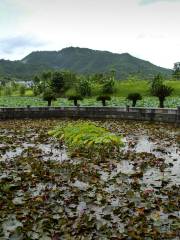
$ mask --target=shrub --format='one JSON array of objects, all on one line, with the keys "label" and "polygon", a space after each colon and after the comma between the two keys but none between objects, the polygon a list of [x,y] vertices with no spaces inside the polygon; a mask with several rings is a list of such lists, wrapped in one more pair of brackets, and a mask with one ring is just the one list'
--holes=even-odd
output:
[{"label": "shrub", "polygon": [[114,93],[115,89],[114,90],[115,82],[114,80],[105,80],[107,81],[103,84],[102,89],[103,94],[110,94]]},{"label": "shrub", "polygon": [[43,94],[43,100],[48,101],[48,106],[51,106],[51,102],[54,100],[56,100],[56,97],[54,93],[51,89],[47,89]]},{"label": "shrub", "polygon": [[6,87],[5,87],[3,92],[4,94],[4,96],[11,96],[12,94],[12,88],[8,86]]},{"label": "shrub", "polygon": [[130,93],[127,98],[128,100],[132,101],[132,107],[135,107],[138,100],[142,100],[142,96],[138,93]]},{"label": "shrub", "polygon": [[78,100],[83,100],[83,98],[79,95],[71,95],[73,96],[69,96],[68,100],[73,101],[74,101],[74,106],[78,106]]},{"label": "shrub", "polygon": [[26,91],[26,87],[24,85],[20,85],[19,90],[20,96],[24,96]]},{"label": "shrub", "polygon": [[111,99],[111,97],[109,96],[104,96],[106,95],[97,97],[97,101],[101,101],[103,106],[106,106],[106,101],[110,101]]},{"label": "shrub", "polygon": [[89,80],[85,79],[81,79],[78,85],[78,92],[79,92],[81,96],[85,97],[87,96],[91,96],[91,85]]},{"label": "shrub", "polygon": [[157,84],[155,87],[151,88],[151,94],[154,96],[158,97],[159,101],[159,106],[160,108],[164,108],[164,102],[166,98],[167,97],[171,95],[174,89],[172,87],[164,85],[165,84]]}]

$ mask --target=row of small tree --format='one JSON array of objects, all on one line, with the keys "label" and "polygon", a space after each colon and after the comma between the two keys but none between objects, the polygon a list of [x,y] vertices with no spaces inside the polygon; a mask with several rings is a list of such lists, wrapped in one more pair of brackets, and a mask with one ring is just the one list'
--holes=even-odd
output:
[{"label": "row of small tree", "polygon": [[[174,89],[172,87],[165,85],[163,81],[163,78],[159,73],[153,80],[150,86],[150,91],[151,95],[157,97],[159,100],[159,106],[160,108],[164,108],[164,103],[166,99],[166,97],[170,96],[173,92]],[[142,96],[138,93],[132,93],[128,95],[127,99],[132,101],[132,107],[135,107],[138,100],[142,100]]]},{"label": "row of small tree", "polygon": [[[164,84],[163,79],[161,75],[157,75],[151,83],[150,87],[150,91],[151,95],[157,97],[159,100],[159,106],[160,108],[164,108],[164,102],[166,98],[167,97],[171,95],[173,91],[173,88]],[[48,106],[51,106],[51,102],[56,99],[55,93],[51,90],[53,89],[47,89],[43,94],[43,99],[46,101],[48,101]],[[132,107],[135,107],[138,100],[142,100],[142,97],[140,93],[130,93],[127,97],[128,100],[132,101]],[[83,96],[81,95],[75,94],[77,95],[73,95],[69,96],[68,100],[73,101],[75,106],[78,106],[78,102],[79,100],[83,100]],[[103,106],[106,106],[106,101],[112,100],[110,99],[112,98],[108,95],[102,95],[97,97],[97,101],[101,101]]]},{"label": "row of small tree", "polygon": [[110,94],[114,93],[115,79],[115,71],[111,71],[107,73],[90,75],[85,76],[83,75],[78,75],[69,71],[52,72],[48,71],[50,72],[45,72],[40,75],[35,77],[33,81],[33,89],[34,95],[40,95],[42,94],[46,91],[52,90],[57,96],[60,95],[62,96],[68,89],[74,89],[76,93],[82,96],[83,97],[88,97],[92,96],[92,90],[97,83],[101,86],[103,95],[104,94]]},{"label": "row of small tree", "polygon": [[[164,102],[166,98],[167,97],[171,95],[174,89],[171,87],[164,84],[163,78],[159,73],[153,80],[151,83],[150,87],[150,91],[151,95],[157,97],[159,100],[159,106],[160,108],[164,108]],[[127,99],[132,101],[132,107],[135,107],[138,100],[142,100],[142,96],[138,93],[132,93],[128,95]]]}]

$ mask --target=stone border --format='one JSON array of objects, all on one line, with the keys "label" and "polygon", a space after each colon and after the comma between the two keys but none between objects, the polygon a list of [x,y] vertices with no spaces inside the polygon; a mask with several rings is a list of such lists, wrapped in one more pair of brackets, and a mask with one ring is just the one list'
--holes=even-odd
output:
[{"label": "stone border", "polygon": [[114,119],[133,120],[152,121],[172,123],[180,124],[180,106],[176,109],[164,108],[165,109],[159,108],[147,108],[115,107],[86,107],[36,107],[14,108],[0,108],[0,120],[17,119],[34,119],[47,118],[45,119],[52,118],[72,118],[79,119],[77,118],[90,119]]}]

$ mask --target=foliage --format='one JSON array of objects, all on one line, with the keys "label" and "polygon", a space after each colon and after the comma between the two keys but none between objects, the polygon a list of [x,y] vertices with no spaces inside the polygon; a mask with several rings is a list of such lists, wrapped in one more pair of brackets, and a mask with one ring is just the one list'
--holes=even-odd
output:
[{"label": "foliage", "polygon": [[162,85],[164,80],[163,76],[161,74],[157,74],[159,75],[156,75],[152,81],[150,81],[151,87],[151,89],[156,88],[156,86]]},{"label": "foliage", "polygon": [[105,94],[110,94],[114,93],[115,89],[114,91],[115,81],[111,79],[109,80],[105,80],[107,81],[103,84],[102,89],[102,93]]},{"label": "foliage", "polygon": [[106,106],[106,101],[110,101],[111,99],[111,97],[106,95],[100,95],[102,96],[98,96],[96,100],[99,101],[101,101],[103,106]]},{"label": "foliage", "polygon": [[44,72],[39,76],[35,76],[33,80],[33,88],[34,94],[35,96],[40,94],[44,92],[47,88],[50,88],[51,84],[52,73],[50,71],[46,72],[48,71]]},{"label": "foliage", "polygon": [[175,69],[173,73],[173,78],[177,80],[180,80],[180,69]]},{"label": "foliage", "polygon": [[63,92],[63,91],[65,84],[63,73],[59,72],[56,72],[52,73],[51,83],[50,84],[52,88],[55,93],[59,93]]},{"label": "foliage", "polygon": [[44,72],[39,76],[35,76],[33,80],[34,86],[33,85],[34,94],[37,95],[38,95],[44,92],[46,88],[52,88],[53,91],[57,94],[63,93],[68,89],[71,87],[71,89],[76,82],[77,81],[76,76],[75,74],[70,72],[71,71],[59,71],[61,72],[55,71],[56,72],[47,71],[49,72]]},{"label": "foliage", "polygon": [[4,91],[4,96],[11,96],[12,94],[12,88],[10,86],[5,86],[7,87],[4,87],[3,91],[4,89],[3,93]]},{"label": "foliage", "polygon": [[26,87],[25,86],[21,84],[19,88],[19,90],[20,96],[24,96],[26,91]]},{"label": "foliage", "polygon": [[83,100],[83,98],[79,95],[73,95],[69,96],[68,100],[70,101],[74,101],[74,106],[78,106],[77,105],[78,100]]},{"label": "foliage", "polygon": [[104,83],[105,74],[103,73],[94,73],[96,74],[91,74],[90,78],[91,80],[91,82],[103,84],[101,83]]},{"label": "foliage", "polygon": [[91,84],[89,80],[84,78],[81,78],[79,82],[77,87],[77,91],[79,92],[82,97],[87,97],[91,96]]},{"label": "foliage", "polygon": [[122,138],[119,136],[114,135],[116,134],[111,133],[104,128],[96,126],[94,123],[90,122],[78,122],[75,124],[69,123],[68,125],[64,126],[61,125],[48,133],[54,137],[58,137],[61,141],[63,139],[68,147],[72,155],[76,155],[83,154],[87,155],[89,157],[93,157],[91,156],[98,157],[103,158],[103,157],[112,155],[114,151],[118,151],[119,147],[123,146]]},{"label": "foliage", "polygon": [[[0,107],[26,107],[27,105],[34,106],[46,106],[46,104],[42,99],[42,97],[34,97],[30,96],[30,97],[26,96],[22,97],[18,96],[3,96],[3,92],[2,91],[2,95],[0,98]],[[143,99],[142,100],[137,102],[136,106],[139,107],[157,107],[159,106],[159,102],[157,98],[155,97],[143,97]],[[111,97],[111,100],[108,105],[111,106],[124,107],[131,104],[131,102],[124,97]],[[175,108],[180,105],[180,97],[168,97],[165,99],[165,103],[166,107],[171,108]],[[83,106],[93,106],[97,107],[102,105],[101,101],[97,101],[96,98],[88,98],[84,99],[79,103]],[[52,102],[53,107],[54,106],[72,106],[73,102],[70,101],[66,98],[57,98],[57,101]],[[26,90],[26,94],[28,93]]]},{"label": "foliage", "polygon": [[77,74],[71,71],[64,71],[64,70],[60,72],[62,73],[64,80],[64,90],[69,90],[67,89],[75,88],[77,81],[78,83],[78,78]]},{"label": "foliage", "polygon": [[58,68],[60,71],[66,69],[76,72],[80,74],[87,74],[85,73],[94,74],[99,72],[104,73],[110,71],[113,67],[116,71],[118,79],[125,79],[130,75],[128,74],[134,73],[140,77],[146,77],[148,78],[160,72],[165,75],[171,76],[172,72],[170,69],[161,68],[150,63],[136,58],[127,53],[123,54],[116,54],[104,51],[95,51],[90,49],[80,48],[75,48],[71,47],[71,48],[62,49],[61,51],[49,51],[33,52],[20,61],[12,61],[0,60],[0,67],[1,71],[4,76],[16,77],[20,79],[26,79],[31,80],[33,76],[43,72],[49,69],[53,71]]},{"label": "foliage", "polygon": [[56,100],[56,97],[53,91],[51,90],[53,89],[47,89],[43,94],[43,100],[48,101],[48,106],[51,106],[51,102],[54,100]]},{"label": "foliage", "polygon": [[138,93],[130,93],[127,98],[127,99],[132,101],[132,107],[135,107],[136,106],[136,102],[139,100],[142,100],[142,96]]},{"label": "foliage", "polygon": [[165,98],[171,95],[173,91],[173,88],[169,86],[165,85],[164,85],[162,81],[158,79],[154,84],[153,83],[150,90],[152,95],[153,96],[154,96],[158,97],[159,101],[159,106],[160,108],[164,108],[164,104]]}]

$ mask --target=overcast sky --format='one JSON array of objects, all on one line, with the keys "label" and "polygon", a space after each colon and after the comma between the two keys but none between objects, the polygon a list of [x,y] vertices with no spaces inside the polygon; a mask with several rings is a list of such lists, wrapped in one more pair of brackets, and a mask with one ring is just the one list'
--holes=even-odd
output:
[{"label": "overcast sky", "polygon": [[180,61],[180,0],[0,0],[0,58],[11,59],[21,59],[32,51],[41,50],[60,50],[63,48],[71,46],[85,47],[100,50],[106,50],[118,53],[127,52],[139,58],[151,61],[153,63],[162,67],[173,68],[174,62]]}]

